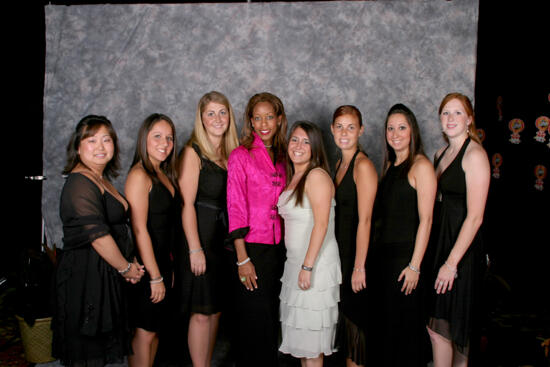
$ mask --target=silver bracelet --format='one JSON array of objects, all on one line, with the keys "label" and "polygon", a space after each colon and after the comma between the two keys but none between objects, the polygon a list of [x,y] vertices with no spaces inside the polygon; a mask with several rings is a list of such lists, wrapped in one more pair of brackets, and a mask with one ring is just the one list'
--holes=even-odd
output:
[{"label": "silver bracelet", "polygon": [[189,254],[191,254],[203,251],[203,248],[201,247],[197,249],[195,249],[189,250]]},{"label": "silver bracelet", "polygon": [[354,266],[353,271],[360,272],[365,272],[365,268],[363,267],[355,267]]},{"label": "silver bracelet", "polygon": [[457,268],[454,268],[451,266],[445,261],[444,264],[446,266],[452,271],[454,272],[454,278],[457,278],[458,277]]},{"label": "silver bracelet", "polygon": [[131,265],[131,264],[129,261],[128,264],[126,268],[122,270],[118,270],[119,274],[123,276],[130,271]]},{"label": "silver bracelet", "polygon": [[150,284],[155,284],[163,282],[163,278],[164,277],[160,276],[159,277],[151,279],[150,282]]},{"label": "silver bracelet", "polygon": [[313,269],[313,267],[309,267],[305,265],[302,265],[301,268],[303,270],[311,272]]},{"label": "silver bracelet", "polygon": [[412,270],[418,274],[420,274],[420,270],[414,266],[410,263],[408,264],[408,268]]},{"label": "silver bracelet", "polygon": [[241,262],[237,262],[237,264],[236,262],[237,266],[241,266],[247,263],[251,260],[250,257],[247,257],[246,259]]}]

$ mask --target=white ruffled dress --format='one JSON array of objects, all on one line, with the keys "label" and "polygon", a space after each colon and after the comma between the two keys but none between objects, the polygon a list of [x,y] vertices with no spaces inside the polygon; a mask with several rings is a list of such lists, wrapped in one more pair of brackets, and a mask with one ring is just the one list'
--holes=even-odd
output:
[{"label": "white ruffled dress", "polygon": [[313,213],[308,199],[305,193],[302,206],[296,206],[294,197],[289,199],[292,191],[285,191],[280,196],[278,203],[279,213],[284,220],[286,253],[287,257],[282,278],[282,287],[280,297],[280,318],[282,325],[282,343],[279,350],[298,358],[315,358],[322,354],[329,355],[336,351],[334,347],[335,334],[338,317],[339,287],[342,280],[339,255],[334,230],[334,198],[331,204],[330,217],[326,235],[313,268],[311,280],[311,287],[307,290],[300,289],[298,285],[298,276],[308,248],[311,232],[313,228]]}]

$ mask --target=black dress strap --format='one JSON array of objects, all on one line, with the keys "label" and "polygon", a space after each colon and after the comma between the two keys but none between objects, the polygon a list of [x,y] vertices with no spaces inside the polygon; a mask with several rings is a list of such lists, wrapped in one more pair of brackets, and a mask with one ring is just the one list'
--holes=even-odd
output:
[{"label": "black dress strap", "polygon": [[463,145],[457,156],[459,156],[461,161],[466,149],[469,144],[471,139],[468,137],[463,144]]},{"label": "black dress strap", "polygon": [[204,157],[200,148],[196,143],[192,143],[192,147],[199,157],[201,161],[201,166],[203,163],[203,162],[206,158]]},{"label": "black dress strap", "polygon": [[436,157],[434,161],[434,170],[438,166],[442,158],[448,149],[450,145],[447,145],[447,146],[444,150],[439,156],[440,157]]},{"label": "black dress strap", "polygon": [[[348,174],[350,167],[353,167],[356,157],[360,151],[360,149],[357,149],[352,158],[349,165],[347,170],[342,180],[343,182],[344,177]],[[333,181],[337,180],[336,179],[336,176],[342,162],[342,158],[341,157],[334,173]]]},{"label": "black dress strap", "polygon": [[[461,161],[464,153],[468,145],[469,145],[470,139],[468,136],[467,138],[464,142],[460,150],[457,154],[453,161]],[[435,160],[434,164],[434,168],[438,168],[437,167],[440,161],[448,149],[450,145],[448,145],[439,157]]]}]

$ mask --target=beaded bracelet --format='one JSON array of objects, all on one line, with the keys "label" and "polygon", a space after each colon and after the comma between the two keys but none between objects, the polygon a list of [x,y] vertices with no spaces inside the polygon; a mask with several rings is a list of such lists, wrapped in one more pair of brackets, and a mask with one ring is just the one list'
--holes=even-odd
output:
[{"label": "beaded bracelet", "polygon": [[201,248],[189,250],[189,254],[191,254],[203,251],[202,247],[199,247]]},{"label": "beaded bracelet", "polygon": [[150,284],[155,284],[163,282],[163,278],[164,277],[160,276],[159,277],[151,279],[150,282]]},{"label": "beaded bracelet", "polygon": [[126,268],[122,270],[118,270],[119,274],[123,276],[130,271],[131,265],[131,263],[129,262]]},{"label": "beaded bracelet", "polygon": [[412,270],[418,274],[420,274],[420,270],[414,266],[410,263],[408,264],[408,268]]}]

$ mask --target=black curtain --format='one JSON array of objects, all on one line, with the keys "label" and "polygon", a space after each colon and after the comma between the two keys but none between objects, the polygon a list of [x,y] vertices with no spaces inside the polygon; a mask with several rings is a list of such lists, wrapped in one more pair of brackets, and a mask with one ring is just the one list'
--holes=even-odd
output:
[{"label": "black curtain", "polygon": [[[495,2],[480,0],[480,6],[475,106],[477,127],[484,131],[485,137],[483,143],[491,161],[497,152],[502,157],[499,168],[500,178],[492,177],[484,225],[484,233],[492,263],[492,269],[508,282],[517,301],[530,308],[548,306],[543,302],[549,293],[547,289],[550,260],[550,205],[550,177],[545,178],[543,191],[536,188],[535,166],[543,165],[550,170],[550,135],[546,133],[544,144],[534,139],[538,129],[534,122],[541,116],[550,117],[549,53],[547,20],[541,4],[533,2]],[[512,132],[508,127],[512,119],[522,119],[525,128],[520,133],[519,144],[510,142]]]},{"label": "black curtain", "polygon": [[[485,280],[471,359],[471,366],[507,366],[522,365],[547,366],[549,361],[541,345],[541,337],[548,337],[550,330],[550,302],[548,288],[548,271],[550,264],[550,175],[543,179],[542,187],[536,188],[535,167],[541,165],[550,170],[550,134],[546,131],[544,143],[533,139],[539,130],[534,122],[542,116],[550,117],[550,83],[547,11],[543,10],[542,2],[496,2],[480,0],[475,98],[476,125],[484,134],[483,144],[491,161],[492,176],[484,222],[483,234],[490,261],[488,276]],[[514,127],[522,126],[517,119],[523,120],[523,129],[519,134],[519,143],[509,127],[511,120]]]}]

